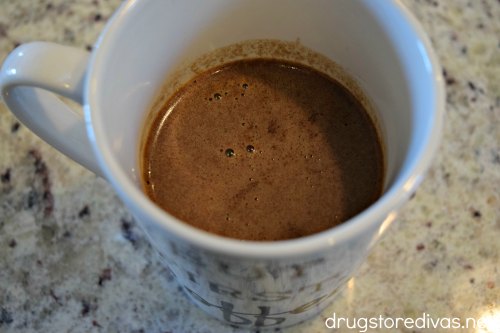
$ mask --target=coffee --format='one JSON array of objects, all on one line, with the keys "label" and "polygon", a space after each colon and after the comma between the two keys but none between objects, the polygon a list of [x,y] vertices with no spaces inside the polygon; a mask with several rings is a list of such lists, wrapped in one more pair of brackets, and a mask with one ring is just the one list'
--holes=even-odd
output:
[{"label": "coffee", "polygon": [[309,67],[292,62],[268,59],[246,59],[225,64],[200,74],[180,88],[166,103],[147,130],[141,157],[143,186],[147,194],[157,205],[186,223],[215,234],[243,240],[283,240],[309,235],[334,227],[365,209],[381,196],[384,173],[384,158],[377,130],[367,111],[354,95],[337,81]]}]

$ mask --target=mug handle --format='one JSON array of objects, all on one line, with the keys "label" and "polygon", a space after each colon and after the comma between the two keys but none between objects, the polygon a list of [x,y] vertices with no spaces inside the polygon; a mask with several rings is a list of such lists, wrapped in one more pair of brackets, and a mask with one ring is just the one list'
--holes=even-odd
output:
[{"label": "mug handle", "polygon": [[85,121],[81,110],[70,107],[59,98],[55,94],[71,99],[82,106],[85,80],[89,56],[88,52],[75,48],[47,42],[31,42],[19,46],[8,55],[0,71],[0,92],[4,101],[17,118],[31,130],[45,141],[72,159],[101,177],[103,174],[92,149],[92,145],[86,131]]}]

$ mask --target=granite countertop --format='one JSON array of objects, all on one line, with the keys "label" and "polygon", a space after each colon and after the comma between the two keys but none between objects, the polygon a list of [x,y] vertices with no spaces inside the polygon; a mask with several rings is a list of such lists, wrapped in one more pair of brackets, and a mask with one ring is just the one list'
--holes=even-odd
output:
[{"label": "granite countertop", "polygon": [[[429,34],[441,61],[447,89],[446,121],[441,148],[425,181],[393,225],[339,298],[318,317],[286,332],[358,332],[352,329],[333,330],[325,327],[325,320],[334,314],[348,318],[395,317],[416,318],[426,314],[434,318],[482,318],[491,330],[463,330],[469,332],[500,332],[500,4],[499,0],[404,0]],[[141,231],[107,183],[65,157],[43,142],[15,119],[4,105],[0,103],[0,332],[231,332],[235,330],[208,317],[188,302],[167,269],[163,267]],[[34,40],[48,40],[89,50],[110,15],[121,0],[39,0],[0,0],[0,62],[18,44]],[[435,332],[439,329],[415,330],[371,330],[390,332]],[[498,331],[491,329],[496,320]]]}]

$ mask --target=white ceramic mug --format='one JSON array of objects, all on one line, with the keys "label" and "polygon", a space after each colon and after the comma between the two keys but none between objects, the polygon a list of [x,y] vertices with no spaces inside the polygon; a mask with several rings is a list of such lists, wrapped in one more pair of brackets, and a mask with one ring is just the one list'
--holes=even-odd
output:
[{"label": "white ceramic mug", "polygon": [[[364,259],[372,246],[396,216],[397,211],[416,189],[429,165],[438,145],[444,111],[444,92],[440,68],[426,36],[410,13],[397,0],[209,0],[150,0],[130,1],[124,3],[108,23],[91,54],[80,50],[49,43],[38,42],[21,45],[7,57],[0,74],[1,93],[7,105],[21,121],[49,143],[81,164],[107,179],[144,229],[190,298],[208,313],[231,324],[243,327],[271,328],[292,325],[315,315],[329,303]],[[324,232],[297,239],[273,242],[252,242],[223,238],[197,229],[176,219],[151,202],[141,190],[138,169],[138,148],[145,116],[166,78],[179,64],[216,48],[251,39],[300,40],[301,44],[334,60],[355,78],[375,105],[385,144],[386,160],[386,181],[383,195],[377,202],[345,223]],[[67,107],[54,93],[68,97],[83,105],[83,116]]]}]

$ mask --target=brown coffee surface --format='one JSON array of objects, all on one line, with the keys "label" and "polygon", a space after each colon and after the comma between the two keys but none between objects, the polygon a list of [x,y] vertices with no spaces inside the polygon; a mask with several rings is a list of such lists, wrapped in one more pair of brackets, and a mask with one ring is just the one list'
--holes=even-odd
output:
[{"label": "brown coffee surface", "polygon": [[383,154],[377,131],[371,119],[359,101],[338,82],[308,67],[277,60],[254,59],[233,62],[198,75],[170,98],[148,131],[142,155],[143,184],[149,197],[167,212],[196,227],[223,236],[247,240],[280,240],[300,237],[323,231],[345,221],[365,209],[381,195],[384,172]]}]

